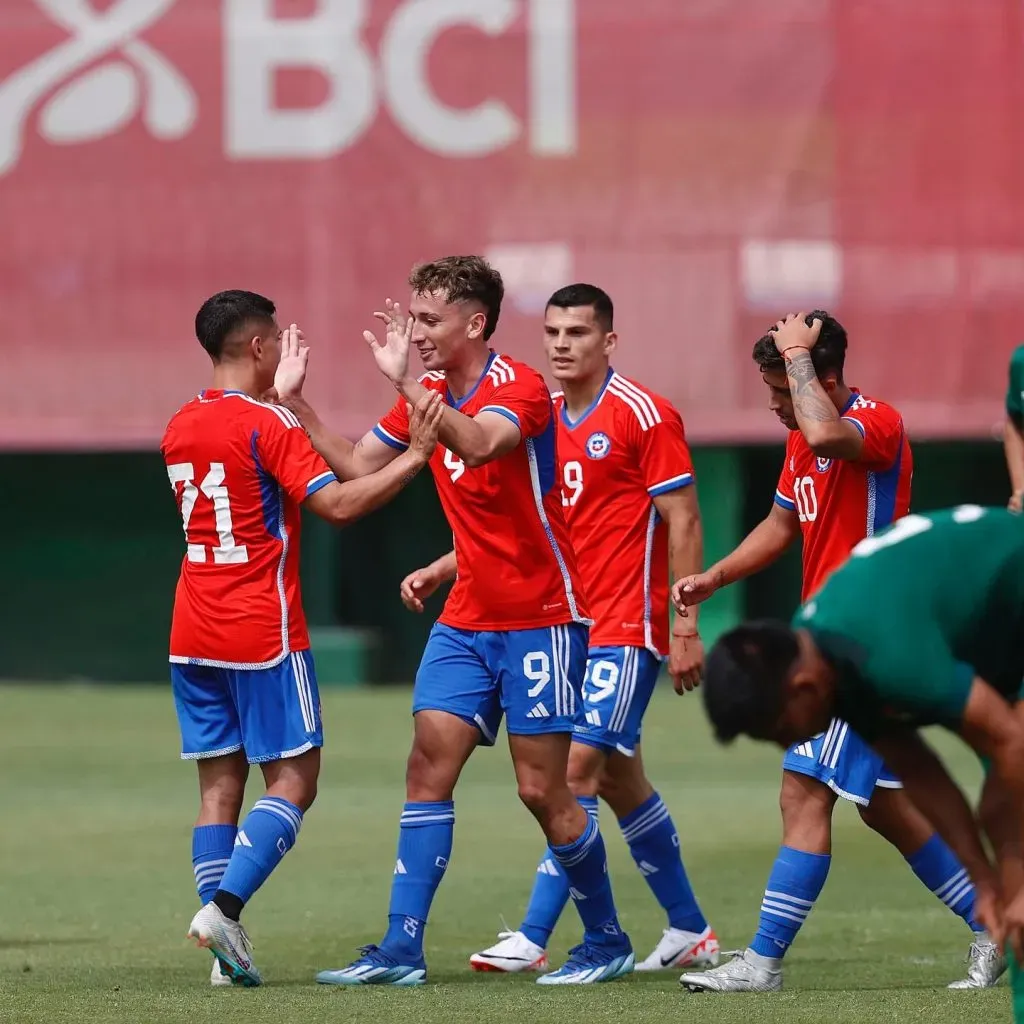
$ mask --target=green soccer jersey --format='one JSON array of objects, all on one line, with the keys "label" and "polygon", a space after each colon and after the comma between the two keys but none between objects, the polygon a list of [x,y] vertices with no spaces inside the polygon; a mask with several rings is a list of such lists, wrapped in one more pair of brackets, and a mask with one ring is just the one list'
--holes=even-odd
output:
[{"label": "green soccer jersey", "polygon": [[1009,699],[1015,701],[1024,678],[1024,518],[999,509],[962,506],[953,510],[905,516],[885,531],[863,540],[817,595],[796,613],[792,625],[808,629],[838,675],[836,714],[869,740],[892,728],[937,724],[957,728],[975,675],[982,677]]},{"label": "green soccer jersey", "polygon": [[1006,399],[1006,411],[1009,417],[1020,426],[1024,420],[1024,345],[1020,345],[1014,352],[1011,358]]}]

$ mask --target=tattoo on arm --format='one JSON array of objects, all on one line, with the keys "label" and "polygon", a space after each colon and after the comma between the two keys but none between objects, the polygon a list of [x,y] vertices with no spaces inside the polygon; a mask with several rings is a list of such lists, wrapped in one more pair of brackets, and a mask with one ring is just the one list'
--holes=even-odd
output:
[{"label": "tattoo on arm", "polygon": [[820,384],[809,352],[796,352],[786,360],[786,369],[798,421],[825,422],[839,420],[838,412]]}]

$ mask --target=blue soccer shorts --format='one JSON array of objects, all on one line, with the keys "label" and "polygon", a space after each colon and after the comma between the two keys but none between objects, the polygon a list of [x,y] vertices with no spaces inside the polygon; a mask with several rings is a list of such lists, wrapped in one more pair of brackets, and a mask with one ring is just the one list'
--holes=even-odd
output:
[{"label": "blue soccer shorts", "polygon": [[825,733],[790,748],[784,758],[783,769],[814,778],[827,785],[839,796],[861,806],[868,806],[876,787],[901,790],[902,784],[886,767],[880,755],[863,740],[842,719],[833,719]]},{"label": "blue soccer shorts", "polygon": [[274,668],[256,670],[219,668],[186,664],[171,664],[172,687],[182,739],[182,759],[212,758],[243,750],[250,764],[294,757],[323,744],[320,702],[312,655],[306,650],[292,653]]},{"label": "blue soccer shorts", "polygon": [[413,699],[413,713],[434,709],[452,714],[479,728],[484,745],[493,745],[504,714],[508,733],[527,735],[572,732],[582,705],[581,691],[586,662],[588,629],[577,623],[530,629],[502,631],[467,631],[437,622],[431,630],[416,677]]},{"label": "blue soccer shorts", "polygon": [[574,729],[574,741],[595,747],[609,753],[616,750],[627,756],[633,756],[640,740],[641,724],[658,680],[662,663],[659,658],[646,649],[632,646],[606,646],[590,648],[583,690],[584,704],[582,718]]}]

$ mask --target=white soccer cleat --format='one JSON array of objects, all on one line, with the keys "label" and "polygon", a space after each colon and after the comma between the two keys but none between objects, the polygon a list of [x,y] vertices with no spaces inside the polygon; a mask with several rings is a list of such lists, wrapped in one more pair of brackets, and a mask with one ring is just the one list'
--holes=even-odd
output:
[{"label": "white soccer cleat", "polygon": [[980,935],[972,942],[968,957],[968,977],[952,983],[947,988],[954,990],[983,989],[993,987],[1007,968],[1007,961],[999,947],[985,935]]},{"label": "white soccer cleat", "polygon": [[683,974],[679,983],[692,992],[770,992],[782,990],[782,971],[759,967],[747,959],[748,950],[739,951],[731,960],[703,973]]},{"label": "white soccer cleat", "polygon": [[499,942],[489,948],[470,956],[470,966],[474,971],[485,972],[512,973],[543,970],[549,965],[546,950],[529,940],[521,931],[500,931]]},{"label": "white soccer cleat", "polygon": [[676,968],[697,967],[714,967],[719,961],[720,949],[718,940],[712,929],[708,927],[701,934],[672,928],[666,929],[653,952],[643,961],[636,964],[634,971],[656,971]]},{"label": "white soccer cleat", "polygon": [[233,984],[231,977],[223,972],[219,961],[214,957],[210,980],[211,987],[231,987]]},{"label": "white soccer cleat", "polygon": [[224,974],[228,975],[232,982],[248,987],[261,985],[262,977],[252,961],[252,944],[243,927],[237,922],[227,918],[212,901],[200,909],[192,920],[187,936],[193,938],[201,948],[210,949],[219,962]]}]

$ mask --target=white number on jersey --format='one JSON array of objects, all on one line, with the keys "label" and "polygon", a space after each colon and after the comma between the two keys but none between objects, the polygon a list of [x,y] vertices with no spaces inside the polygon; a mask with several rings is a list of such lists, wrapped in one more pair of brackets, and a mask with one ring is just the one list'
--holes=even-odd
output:
[{"label": "white number on jersey", "polygon": [[453,483],[459,479],[464,473],[466,469],[465,462],[447,447],[444,451],[443,461],[446,468],[450,471],[451,479]]},{"label": "white number on jersey", "polygon": [[[930,530],[933,525],[933,521],[923,516],[911,514],[899,519],[884,533],[866,538],[857,544],[852,551],[853,556],[864,557]],[[960,524],[973,522],[985,515],[985,508],[975,505],[962,505],[954,509],[952,516],[954,522]]]},{"label": "white number on jersey", "polygon": [[619,669],[615,662],[600,660],[591,664],[585,681],[586,695],[589,702],[600,702],[612,695],[615,691],[619,676]]},{"label": "white number on jersey", "polygon": [[[198,488],[194,484],[195,474],[193,463],[168,465],[168,475],[173,490],[179,482],[182,486],[181,512],[186,539],[192,514],[200,493],[212,502],[219,544],[212,548],[214,564],[240,564],[249,561],[246,546],[236,544],[234,537],[229,493],[224,481],[226,477],[223,463],[211,463],[208,473]],[[207,562],[206,546],[200,544],[187,543],[187,557],[189,561],[200,563]]]},{"label": "white number on jersey", "polygon": [[583,475],[582,464],[577,461],[571,461],[564,464],[563,473],[564,487],[561,494],[563,508],[575,505],[583,491]]},{"label": "white number on jersey", "polygon": [[526,678],[535,684],[528,691],[528,696],[533,699],[540,694],[551,680],[550,667],[550,659],[547,653],[543,651],[535,651],[526,654],[523,659],[523,671]]},{"label": "white number on jersey", "polygon": [[817,520],[818,506],[813,477],[797,477],[794,482],[794,498],[800,522],[813,522]]}]

